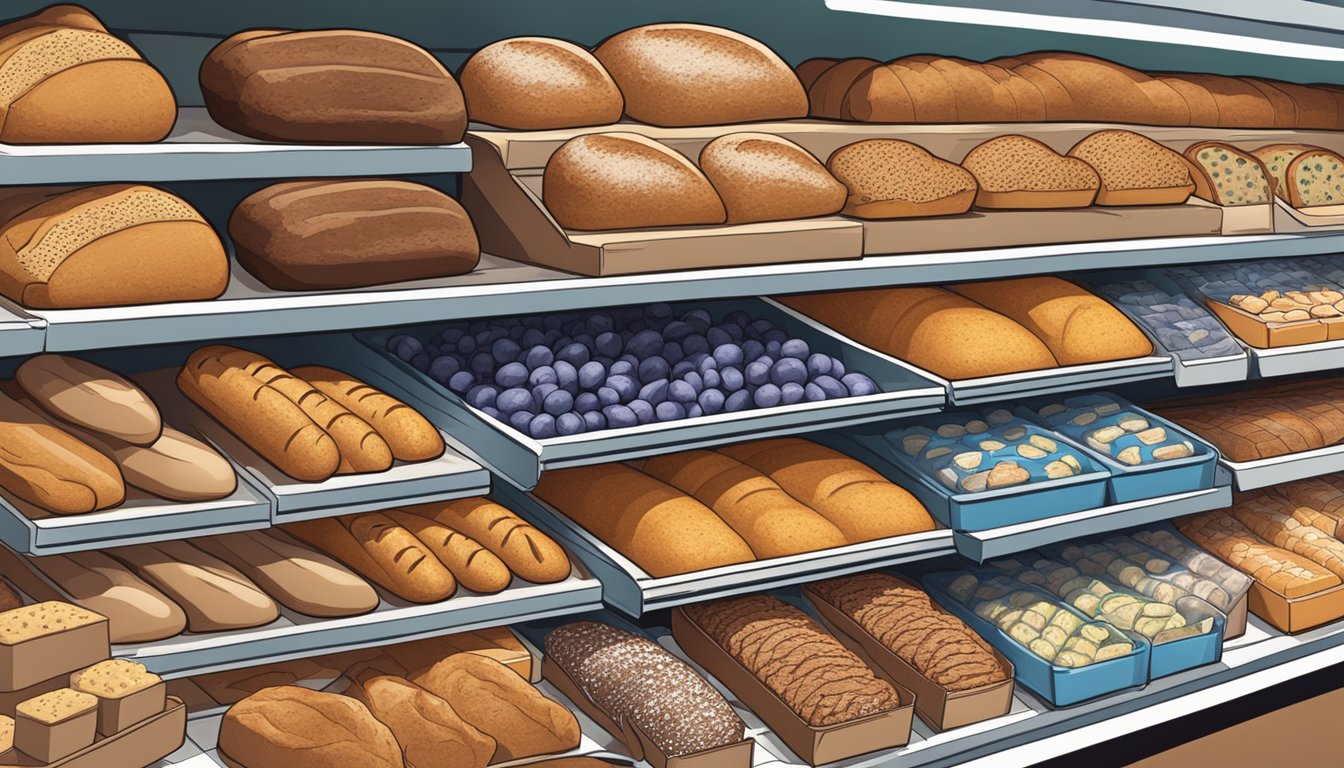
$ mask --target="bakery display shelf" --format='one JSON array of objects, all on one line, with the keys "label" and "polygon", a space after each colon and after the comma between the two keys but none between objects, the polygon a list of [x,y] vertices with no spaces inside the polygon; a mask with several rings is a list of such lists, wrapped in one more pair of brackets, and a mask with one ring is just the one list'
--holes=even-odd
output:
[{"label": "bakery display shelf", "polygon": [[495,489],[496,500],[563,541],[580,561],[602,582],[602,601],[627,615],[635,617],[666,608],[854,573],[879,567],[917,561],[953,553],[953,533],[946,528],[766,560],[748,562],[670,576],[652,577],[634,562],[535,496],[500,482]]},{"label": "bakery display shelf", "polygon": [[329,350],[335,365],[408,402],[439,427],[454,442],[506,480],[526,490],[534,487],[544,470],[610,462],[732,442],[872,422],[896,416],[932,413],[945,406],[945,390],[913,366],[857,345],[829,329],[768,299],[740,299],[672,306],[675,314],[694,308],[705,308],[717,320],[730,311],[743,310],[755,319],[765,319],[807,343],[813,352],[825,353],[843,361],[846,370],[868,374],[880,391],[875,394],[718,414],[561,437],[534,439],[474,408],[428,376],[386,351],[390,337],[402,333],[423,337],[437,327],[381,330],[358,334],[345,344],[346,351]]},{"label": "bakery display shelf", "polygon": [[6,300],[0,298],[0,358],[35,354],[44,350],[46,320],[29,315],[26,311]]},{"label": "bakery display shelf", "polygon": [[1223,458],[1219,458],[1219,464],[1231,473],[1235,490],[1246,491],[1328,474],[1344,471],[1344,445],[1334,445],[1322,448],[1263,459],[1239,462]]},{"label": "bakery display shelf", "polygon": [[924,375],[943,382],[947,389],[950,403],[957,406],[975,405],[1017,400],[1057,393],[1097,390],[1138,381],[1175,377],[1173,358],[1164,353],[1131,359],[1008,374],[961,380],[943,380],[925,371]]},{"label": "bakery display shelf", "polygon": [[1344,339],[1273,348],[1246,347],[1252,373],[1259,378],[1268,378],[1286,376],[1344,368]]},{"label": "bakery display shelf", "polygon": [[163,142],[140,144],[0,145],[0,176],[9,184],[96,183],[126,181],[152,182],[258,178],[291,178],[442,173],[463,173],[471,170],[471,150],[464,144],[421,146],[335,145],[268,142],[239,135],[216,125],[204,107],[181,107],[173,130]]}]

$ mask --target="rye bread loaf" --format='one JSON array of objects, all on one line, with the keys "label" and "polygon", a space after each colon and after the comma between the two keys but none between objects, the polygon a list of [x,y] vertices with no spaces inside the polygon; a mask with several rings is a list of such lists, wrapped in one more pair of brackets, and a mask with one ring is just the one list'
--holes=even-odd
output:
[{"label": "rye bread loaf", "polygon": [[809,91],[809,100],[811,86],[822,74],[841,60],[823,57],[817,57],[805,60],[794,68],[795,73],[805,91]]},{"label": "rye bread loaf", "polygon": [[790,141],[768,134],[744,132],[719,137],[705,145],[699,156],[699,165],[724,203],[729,224],[808,218],[835,214],[845,205],[845,188],[806,150]]},{"label": "rye bread loaf", "polygon": [[343,289],[470,273],[479,262],[480,248],[473,222],[458,201],[429,186],[392,179],[340,179],[284,182],[263,188],[240,202],[229,219],[229,230],[238,263],[268,286],[280,290]]},{"label": "rye bread loaf", "polygon": [[657,142],[634,133],[614,132],[580,136],[567,141],[548,159],[543,176],[543,203],[562,227],[573,230],[597,230],[679,226],[723,223],[727,217],[722,201],[707,177],[687,158]]},{"label": "rye bread loaf", "polygon": [[112,371],[76,357],[52,354],[43,354],[28,359],[16,371],[15,380],[37,405],[57,418],[83,428],[133,444],[150,445],[158,439],[162,430],[161,416],[154,403],[139,387]]},{"label": "rye bread loaf", "polygon": [[620,90],[600,62],[587,50],[567,41],[542,37],[516,37],[499,41],[480,49],[468,59],[458,75],[472,121],[509,129],[544,130],[610,124],[620,120],[624,104]]},{"label": "rye bread loaf", "polygon": [[870,69],[882,65],[878,60],[860,57],[847,59],[837,63],[819,75],[808,88],[808,94],[811,116],[826,119],[842,119],[846,117],[846,108],[847,94],[857,79]]},{"label": "rye bread loaf", "polygon": [[1172,205],[1184,203],[1195,189],[1189,166],[1183,156],[1140,134],[1124,130],[1106,130],[1094,133],[1075,144],[1067,154],[1087,162],[1098,174],[1101,182],[1095,203],[1103,206]]},{"label": "rye bread loaf", "polygon": [[763,43],[731,30],[698,24],[670,23],[641,26],[618,33],[600,44],[593,52],[614,79],[625,99],[625,113],[636,121],[665,126],[709,125],[800,118],[808,114],[808,98],[794,73],[782,59]]},{"label": "rye bread loaf", "polygon": [[1286,173],[1287,201],[1295,208],[1338,205],[1344,202],[1344,158],[1334,152],[1323,149],[1311,149],[1301,153],[1290,161]]},{"label": "rye bread loaf", "polygon": [[827,169],[849,190],[843,213],[860,218],[879,219],[964,214],[974,201],[977,185],[973,175],[960,166],[938,158],[915,144],[893,139],[870,139],[852,143],[836,150],[827,161]]},{"label": "rye bread loaf", "polygon": [[974,206],[981,208],[1056,208],[1085,207],[1091,205],[1097,196],[1101,182],[1097,173],[1086,161],[1061,155],[1043,143],[1025,136],[1013,134],[990,139],[973,148],[963,160],[962,166],[974,176],[978,185]]},{"label": "rye bread loaf", "polygon": [[463,719],[446,700],[399,676],[387,674],[369,667],[349,671],[353,684],[345,693],[363,703],[374,717],[388,726],[400,747],[407,764],[414,766],[452,766],[464,768],[486,768],[496,753],[496,741]]},{"label": "rye bread loaf", "polygon": [[107,184],[68,191],[20,188],[9,188],[0,195],[0,281],[0,293],[17,302],[35,308],[76,308],[216,299],[228,285],[229,261],[217,233],[189,203],[163,190],[136,184]]},{"label": "rye bread loaf", "polygon": [[233,705],[223,716],[218,739],[218,753],[233,768],[264,768],[281,764],[290,768],[327,768],[338,765],[348,768],[404,768],[402,751],[389,728],[374,717],[363,703],[351,697],[288,685],[262,689]]},{"label": "rye bread loaf", "polygon": [[125,498],[124,481],[118,468],[108,457],[51,423],[46,417],[5,394],[0,392],[0,478],[0,487],[14,496],[53,514],[82,514],[121,505]]},{"label": "rye bread loaf", "polygon": [[1271,178],[1276,196],[1286,201],[1289,199],[1287,180],[1288,168],[1293,159],[1304,152],[1313,149],[1312,145],[1289,143],[1281,143],[1263,146],[1251,151],[1252,155],[1260,161]]},{"label": "rye bread loaf", "polygon": [[186,615],[180,607],[157,589],[137,576],[123,564],[98,551],[86,551],[73,555],[52,555],[32,558],[28,561],[51,580],[75,603],[108,619],[109,640],[112,644],[149,642],[179,635],[186,627]]},{"label": "rye bread loaf", "polygon": [[454,78],[431,53],[403,39],[361,30],[315,30],[254,29],[235,34],[212,48],[199,68],[201,91],[212,118],[227,129],[256,138],[276,141],[367,144],[454,144],[461,140],[468,121],[462,93]]},{"label": "rye bread loaf", "polygon": [[1187,148],[1184,155],[1192,167],[1196,196],[1222,206],[1235,206],[1272,203],[1274,196],[1273,176],[1257,157],[1222,142],[1209,141],[1195,144]]}]

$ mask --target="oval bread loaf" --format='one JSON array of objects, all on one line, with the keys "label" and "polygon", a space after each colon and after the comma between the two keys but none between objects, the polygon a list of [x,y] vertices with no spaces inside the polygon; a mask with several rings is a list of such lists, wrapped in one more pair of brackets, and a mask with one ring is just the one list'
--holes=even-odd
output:
[{"label": "oval bread loaf", "polygon": [[121,376],[105,368],[74,357],[44,353],[28,359],[16,370],[15,379],[36,404],[58,418],[84,428],[133,444],[150,445],[158,439],[162,428],[161,416],[153,401],[139,388]]},{"label": "oval bread loaf", "polygon": [[1106,130],[1094,133],[1079,141],[1066,155],[1087,162],[1098,174],[1100,185],[1095,203],[1102,206],[1173,205],[1184,203],[1195,189],[1189,165],[1180,154],[1138,133],[1124,130]]},{"label": "oval bread loaf", "polygon": [[517,37],[500,41],[481,48],[467,60],[459,75],[470,117],[474,121],[509,129],[544,130],[610,124],[620,120],[624,105],[622,93],[601,63],[587,50],[567,41],[541,37]]},{"label": "oval bread loaf", "polygon": [[836,150],[827,161],[827,168],[846,188],[848,193],[843,213],[861,218],[879,219],[945,215],[965,213],[974,201],[977,187],[974,175],[959,166],[938,158],[915,144],[893,139],[874,139],[854,142]]},{"label": "oval bread loaf", "polygon": [[119,562],[98,551],[84,551],[75,556],[53,555],[32,558],[29,562],[44,574],[77,604],[108,619],[109,639],[112,644],[156,641],[178,635],[186,628],[187,618],[181,607]]},{"label": "oval bread loaf", "polygon": [[729,224],[808,218],[834,214],[844,206],[845,188],[806,150],[790,141],[768,134],[744,132],[719,137],[705,145],[699,156],[700,167],[723,201]]},{"label": "oval bread loaf", "polygon": [[373,426],[389,445],[396,460],[414,462],[437,458],[444,453],[445,445],[440,432],[412,407],[342,372],[320,366],[303,366],[293,369],[293,373]]},{"label": "oval bread loaf", "polygon": [[430,519],[401,510],[388,509],[384,513],[411,532],[420,542],[444,564],[463,587],[480,594],[492,594],[504,590],[512,581],[512,573],[500,558],[473,539],[460,532],[444,526]]},{"label": "oval bread loaf", "polygon": [[165,426],[159,439],[149,446],[110,442],[100,444],[117,461],[126,483],[165,499],[188,502],[224,498],[233,494],[237,486],[237,476],[231,464],[213,448],[189,435]]},{"label": "oval bread loaf", "polygon": [[352,697],[287,685],[262,689],[235,704],[225,713],[220,726],[218,751],[228,764],[242,768],[263,768],[279,765],[295,768],[404,768],[403,754],[389,728],[373,716],[364,704]]},{"label": "oval bread loaf", "polygon": [[571,565],[566,551],[547,535],[503,506],[481,496],[444,502],[406,507],[405,512],[430,519],[448,529],[461,532],[499,557],[515,575],[534,583],[550,583],[563,580],[570,575]]},{"label": "oval bread loaf", "polygon": [[1061,155],[1043,143],[1029,137],[1013,134],[987,140],[970,151],[961,163],[963,167],[974,175],[979,188],[975,200],[975,206],[981,208],[1061,208],[1090,206],[1096,197],[1101,183],[1097,173],[1085,160]]},{"label": "oval bread loaf", "polygon": [[811,87],[820,76],[826,71],[838,63],[838,59],[819,57],[805,60],[796,66],[794,71],[805,91],[809,92],[809,100]]},{"label": "oval bread loaf", "polygon": [[419,603],[439,602],[452,596],[456,590],[456,581],[449,571],[415,536],[382,513],[366,513],[342,518],[328,518],[290,523],[283,527],[283,531],[328,554],[404,600]]},{"label": "oval bread loaf", "polygon": [[0,392],[0,486],[15,496],[54,514],[81,514],[116,506],[125,500],[125,489],[122,474],[110,458],[51,423],[42,415]]},{"label": "oval bread loaf", "polygon": [[264,531],[246,531],[237,533],[203,537],[193,543],[207,553],[227,563],[249,578],[281,604],[289,609],[308,616],[331,617],[359,615],[371,611],[379,605],[380,600],[375,590],[363,579],[333,560],[309,548],[297,545]]},{"label": "oval bread loaf", "polygon": [[366,668],[350,673],[354,684],[345,693],[365,704],[378,720],[388,725],[401,748],[407,764],[413,766],[435,766],[449,762],[462,768],[485,768],[491,761],[497,746],[495,739],[468,723],[442,698],[400,677]]},{"label": "oval bread loaf", "polygon": [[184,609],[187,615],[189,631],[196,633],[235,630],[268,624],[280,616],[276,604],[252,582],[228,564],[181,540],[135,545],[106,550],[108,554],[127,565],[139,576],[152,584]]}]

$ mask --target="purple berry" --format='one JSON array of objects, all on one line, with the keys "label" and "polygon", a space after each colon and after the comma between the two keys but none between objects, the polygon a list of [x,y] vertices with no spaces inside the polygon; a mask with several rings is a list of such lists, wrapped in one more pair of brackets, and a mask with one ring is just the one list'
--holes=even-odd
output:
[{"label": "purple berry", "polygon": [[520,387],[527,382],[529,373],[527,368],[523,363],[511,362],[501,367],[495,374],[495,382],[502,388]]},{"label": "purple berry", "polygon": [[705,414],[714,414],[723,410],[726,400],[723,394],[719,389],[707,388],[698,397],[697,402]]},{"label": "purple berry", "polygon": [[598,335],[595,340],[595,346],[600,353],[606,356],[614,358],[619,356],[623,349],[624,345],[620,336],[613,332],[607,331]]},{"label": "purple berry", "polygon": [[797,358],[787,357],[780,360],[773,365],[770,372],[770,381],[777,386],[782,387],[790,383],[801,385],[807,381],[807,372],[805,364]]},{"label": "purple berry", "polygon": [[423,372],[427,372],[430,361],[429,354],[422,352],[413,357],[410,362],[413,367]]},{"label": "purple berry", "polygon": [[638,423],[635,412],[625,405],[618,404],[609,406],[603,409],[603,414],[609,427],[615,429],[626,428],[636,426]]},{"label": "purple berry", "polygon": [[531,411],[535,409],[535,404],[531,392],[520,387],[505,390],[497,395],[495,406],[506,416],[522,410]]},{"label": "purple berry", "polygon": [[543,366],[532,370],[528,378],[528,384],[534,387],[544,384],[556,384],[558,379],[557,375],[554,368],[550,366]]},{"label": "purple berry", "polygon": [[581,414],[601,409],[601,403],[597,395],[591,392],[581,392],[575,399],[575,410]]},{"label": "purple berry", "polygon": [[815,378],[811,384],[819,388],[824,394],[826,399],[835,399],[849,397],[848,389],[839,381],[833,377],[828,375],[823,375]]},{"label": "purple berry", "polygon": [[461,364],[458,359],[450,355],[441,355],[433,359],[429,367],[429,373],[432,378],[441,383],[445,383],[451,379],[452,375],[461,370]]},{"label": "purple berry", "polygon": [[733,343],[725,343],[717,346],[713,352],[713,358],[719,367],[740,366],[743,361],[743,348]]},{"label": "purple berry", "polygon": [[556,358],[562,360],[575,367],[580,367],[590,360],[591,356],[589,347],[580,342],[572,342],[562,348]]},{"label": "purple berry", "polygon": [[694,402],[697,397],[697,393],[694,387],[684,380],[673,380],[668,387],[668,398],[674,401],[682,403],[687,403]]},{"label": "purple berry", "polygon": [[468,371],[459,371],[450,378],[448,385],[451,390],[459,394],[464,393],[473,385],[476,383],[476,375]]},{"label": "purple berry", "polygon": [[555,418],[549,414],[542,413],[533,418],[529,425],[529,433],[535,439],[543,439],[556,437],[557,435]]},{"label": "purple berry", "polygon": [[[555,358],[550,348],[544,345],[535,345],[528,349],[523,361],[528,369],[533,369],[552,364]],[[497,349],[500,342],[496,342]]]},{"label": "purple berry", "polygon": [[761,385],[756,391],[753,400],[755,405],[760,408],[767,408],[779,406],[783,397],[779,387],[771,383]]},{"label": "purple berry", "polygon": [[785,383],[781,388],[781,401],[783,405],[793,405],[800,402],[804,399],[805,391],[803,385],[793,382]]},{"label": "purple berry", "polygon": [[651,382],[667,378],[670,372],[671,367],[666,359],[659,355],[653,355],[643,360],[638,366],[637,370],[639,380],[643,382]]},{"label": "purple berry", "polygon": [[593,432],[606,429],[606,419],[601,411],[590,411],[581,414],[585,424],[587,432]]},{"label": "purple berry", "polygon": [[842,377],[841,382],[847,389],[850,396],[863,396],[875,394],[879,391],[874,381],[867,376],[861,373],[847,373]]},{"label": "purple berry", "polygon": [[741,371],[736,367],[727,367],[719,369],[719,374],[721,381],[721,387],[728,392],[735,392],[743,388],[745,384],[745,379]]},{"label": "purple berry", "polygon": [[599,401],[602,406],[608,406],[615,405],[620,403],[620,396],[616,391],[610,387],[604,386],[597,389],[597,394]]},{"label": "purple berry", "polygon": [[585,390],[592,390],[600,386],[605,381],[607,374],[605,366],[601,363],[596,361],[589,361],[581,366],[577,371],[578,383],[579,388]]},{"label": "purple berry", "polygon": [[758,387],[769,382],[770,374],[770,366],[760,361],[755,361],[747,365],[745,369],[745,380],[747,384]]},{"label": "purple berry", "polygon": [[545,398],[542,405],[546,413],[558,417],[561,413],[566,413],[572,410],[574,406],[574,400],[570,393],[562,389],[558,389],[549,393]]},{"label": "purple berry", "polygon": [[659,379],[645,384],[639,391],[638,398],[656,406],[667,399],[668,387],[668,379]]},{"label": "purple berry", "polygon": [[531,423],[535,416],[531,411],[516,411],[508,416],[508,423],[515,429],[525,434],[529,434],[529,428]]},{"label": "purple berry", "polygon": [[423,351],[423,344],[417,339],[408,335],[398,335],[389,340],[389,349],[393,351],[401,360],[408,362],[416,355]]},{"label": "purple berry", "polygon": [[802,360],[808,358],[810,351],[809,345],[801,339],[794,338],[784,341],[781,348],[784,355]]},{"label": "purple berry", "polygon": [[830,374],[832,366],[832,359],[827,355],[817,353],[813,353],[807,359],[807,371],[810,378]]},{"label": "purple berry", "polygon": [[491,354],[496,362],[500,364],[516,361],[519,357],[521,353],[521,348],[515,341],[510,338],[501,338],[494,341],[491,347]]},{"label": "purple berry", "polygon": [[686,408],[680,403],[669,401],[665,401],[658,404],[655,409],[655,413],[656,419],[660,422],[667,422],[681,420],[686,418]]},{"label": "purple berry", "polygon": [[563,360],[557,360],[552,366],[556,374],[556,383],[563,389],[568,391],[572,394],[578,391],[578,376],[577,371],[574,366]]},{"label": "purple berry", "polygon": [[705,389],[718,389],[721,385],[721,377],[719,371],[710,368],[702,373],[703,384]]},{"label": "purple berry", "polygon": [[739,412],[748,409],[752,401],[752,393],[745,389],[741,389],[731,394],[725,402],[725,411],[730,412]]},{"label": "purple berry", "polygon": [[483,384],[479,384],[474,386],[467,392],[466,401],[472,406],[479,409],[495,406],[498,390],[492,386]]},{"label": "purple berry", "polygon": [[639,424],[645,424],[652,423],[655,418],[654,406],[645,401],[637,399],[629,403],[630,410],[634,413]]},{"label": "purple berry", "polygon": [[576,413],[568,412],[560,415],[556,419],[556,427],[557,433],[561,436],[566,436],[579,434],[585,431],[585,421],[583,417]]}]

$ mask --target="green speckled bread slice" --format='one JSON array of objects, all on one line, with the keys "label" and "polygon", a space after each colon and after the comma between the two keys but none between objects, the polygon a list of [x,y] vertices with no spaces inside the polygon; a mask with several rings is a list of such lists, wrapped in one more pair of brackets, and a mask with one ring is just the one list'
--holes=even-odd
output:
[{"label": "green speckled bread slice", "polygon": [[1195,194],[1199,197],[1222,206],[1236,206],[1271,203],[1273,198],[1273,187],[1272,176],[1261,161],[1253,155],[1221,142],[1204,142],[1193,145],[1186,150],[1185,157],[1190,162],[1196,187]]},{"label": "green speckled bread slice", "polygon": [[1184,203],[1195,187],[1188,164],[1180,154],[1140,134],[1125,130],[1104,130],[1092,134],[1081,140],[1069,151],[1068,156],[1082,159],[1096,170],[1102,180],[1095,204],[1104,206],[1171,205]]},{"label": "green speckled bread slice", "polygon": [[1274,183],[1274,190],[1276,195],[1284,200],[1288,200],[1287,194],[1286,177],[1288,166],[1299,154],[1315,148],[1309,145],[1301,144],[1275,144],[1263,146],[1250,152],[1261,161],[1271,176]]},{"label": "green speckled bread slice", "polygon": [[1333,152],[1322,149],[1312,149],[1301,153],[1289,164],[1286,174],[1287,200],[1295,208],[1338,205],[1344,202],[1344,158]]}]

